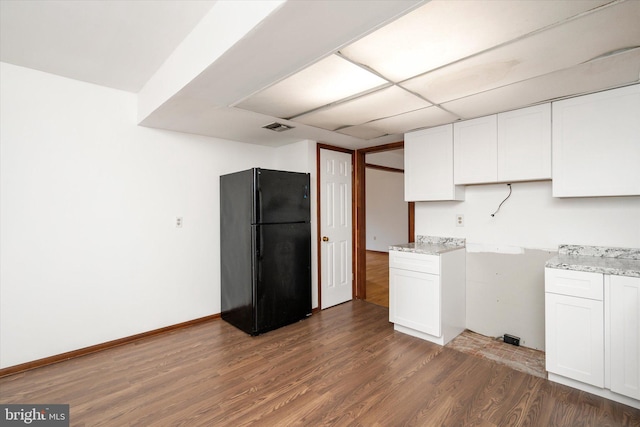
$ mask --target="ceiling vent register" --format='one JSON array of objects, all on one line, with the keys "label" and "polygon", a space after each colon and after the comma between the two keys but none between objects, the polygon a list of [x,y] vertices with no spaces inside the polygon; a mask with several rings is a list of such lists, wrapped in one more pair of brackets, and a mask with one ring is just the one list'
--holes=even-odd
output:
[{"label": "ceiling vent register", "polygon": [[276,122],[273,122],[262,127],[265,129],[268,129],[277,132],[282,132],[287,131],[294,128],[295,127]]}]

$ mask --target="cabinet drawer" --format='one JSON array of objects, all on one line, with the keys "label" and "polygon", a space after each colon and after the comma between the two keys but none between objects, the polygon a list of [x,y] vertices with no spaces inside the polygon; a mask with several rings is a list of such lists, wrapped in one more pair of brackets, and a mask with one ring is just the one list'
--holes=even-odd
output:
[{"label": "cabinet drawer", "polygon": [[604,282],[603,275],[599,273],[595,273],[560,269],[545,268],[545,292],[591,299],[602,301],[604,292]]},{"label": "cabinet drawer", "polygon": [[440,275],[440,257],[436,255],[429,255],[409,252],[395,251],[389,251],[389,267],[418,272],[422,272]]}]

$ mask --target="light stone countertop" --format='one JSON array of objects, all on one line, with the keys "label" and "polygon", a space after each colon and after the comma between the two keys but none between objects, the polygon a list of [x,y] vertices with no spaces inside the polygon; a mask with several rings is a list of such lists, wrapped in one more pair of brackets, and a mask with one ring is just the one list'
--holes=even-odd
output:
[{"label": "light stone countertop", "polygon": [[389,250],[407,252],[430,255],[436,255],[460,249],[464,249],[465,245],[465,239],[441,237],[429,236],[422,236],[418,235],[416,243],[409,243],[393,245],[389,246]]},{"label": "light stone countertop", "polygon": [[634,277],[640,277],[640,249],[626,248],[616,248],[570,245],[559,245],[559,255],[547,261],[545,267],[552,268],[579,271]]}]

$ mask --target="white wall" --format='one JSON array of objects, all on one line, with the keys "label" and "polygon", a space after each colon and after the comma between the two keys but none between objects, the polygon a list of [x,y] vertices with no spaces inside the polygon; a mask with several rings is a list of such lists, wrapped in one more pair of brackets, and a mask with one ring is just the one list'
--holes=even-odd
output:
[{"label": "white wall", "polygon": [[376,251],[387,252],[390,245],[408,242],[408,204],[404,200],[404,173],[386,171],[372,168],[366,168],[365,184],[366,188],[366,249]]},{"label": "white wall", "polygon": [[365,161],[367,164],[371,164],[380,166],[384,166],[397,169],[404,170],[404,149],[396,149],[392,150],[379,152],[367,153],[365,155]]},{"label": "white wall", "polygon": [[[297,164],[300,171],[316,171],[309,157],[311,142],[301,142],[282,160],[283,150],[136,126],[136,95],[2,63],[0,67],[0,282],[0,367],[11,366],[221,312],[220,308],[219,229],[219,175],[256,166],[274,168],[284,163]],[[176,215],[184,218],[183,228],[174,228]]]},{"label": "white wall", "polygon": [[[464,202],[422,202],[416,204],[416,234],[432,234],[443,233],[447,236],[466,238],[469,249],[499,252],[509,252],[513,249],[525,248],[555,251],[560,243],[608,246],[640,247],[640,197],[562,198],[552,198],[551,193],[551,181],[512,183],[513,194],[503,205],[494,218],[490,216],[508,193],[508,186],[504,184],[466,186]],[[465,227],[456,227],[454,216],[459,213],[464,215]]]},{"label": "white wall", "polygon": [[[606,246],[640,247],[640,197],[567,198],[561,199],[551,197],[551,181],[512,183],[513,193],[494,218],[490,216],[509,192],[506,184],[466,186],[466,200],[462,202],[416,202],[416,234],[467,238],[467,327],[485,335],[494,336],[511,333],[522,337],[528,347],[544,348],[544,305],[540,303],[543,299],[544,287],[543,270],[546,259],[554,256],[560,243]],[[464,214],[465,227],[455,227],[455,214]]]}]

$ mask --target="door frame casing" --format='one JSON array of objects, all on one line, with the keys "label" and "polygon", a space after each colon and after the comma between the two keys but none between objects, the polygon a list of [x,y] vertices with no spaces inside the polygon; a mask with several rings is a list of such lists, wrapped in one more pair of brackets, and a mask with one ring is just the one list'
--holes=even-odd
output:
[{"label": "door frame casing", "polygon": [[[355,177],[354,181],[355,215],[354,227],[355,231],[354,244],[355,255],[354,260],[355,298],[360,299],[366,299],[366,177],[366,154],[395,150],[404,148],[404,141],[397,142],[371,147],[356,150],[355,155]],[[409,231],[408,241],[413,243],[415,234],[415,203],[409,201],[408,210]]]},{"label": "door frame casing", "polygon": [[321,154],[321,149],[345,153],[350,155],[351,159],[352,214],[352,253],[351,257],[352,263],[352,272],[354,272],[354,280],[352,280],[352,299],[357,298],[356,293],[356,289],[355,270],[356,266],[355,261],[356,248],[355,239],[355,232],[356,228],[355,223],[355,175],[354,158],[356,151],[344,148],[321,143],[316,143],[316,180],[317,234],[317,244],[318,292],[318,310],[322,310],[322,232],[321,228],[322,224],[321,217],[322,208],[321,203]]},{"label": "door frame casing", "polygon": [[[370,153],[390,151],[404,148],[404,141],[400,141],[373,147],[353,150],[322,143],[316,143],[316,176],[317,220],[318,292],[318,310],[322,310],[322,268],[321,197],[321,173],[320,150],[324,149],[351,154],[352,174],[352,268],[354,277],[352,281],[352,299],[366,299],[366,170],[365,155]],[[409,229],[408,234],[408,241],[413,243],[415,235],[415,203],[408,202]]]}]

